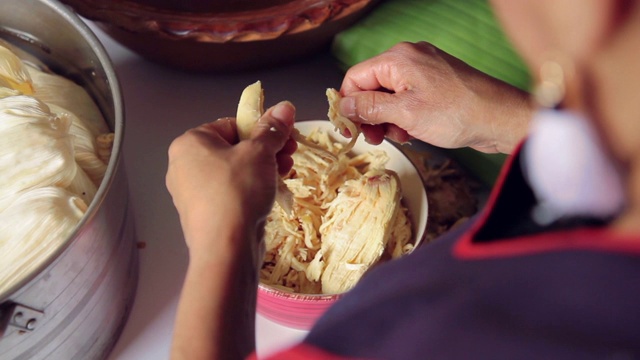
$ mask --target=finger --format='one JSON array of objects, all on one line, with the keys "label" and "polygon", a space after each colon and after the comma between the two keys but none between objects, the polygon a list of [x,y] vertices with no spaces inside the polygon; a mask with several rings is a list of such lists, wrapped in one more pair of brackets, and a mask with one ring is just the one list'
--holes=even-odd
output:
[{"label": "finger", "polygon": [[289,138],[279,153],[286,155],[292,155],[297,150],[298,146],[297,142],[293,139]]},{"label": "finger", "polygon": [[402,69],[410,67],[407,63],[407,58],[416,51],[416,48],[424,47],[424,44],[417,44],[406,42],[402,42],[395,45],[387,51],[372,58],[355,65],[349,69],[345,75],[341,88],[341,93],[345,96],[351,95],[351,93],[359,91],[368,91],[385,89],[392,92],[400,92],[409,88],[407,82],[412,80],[401,75]]},{"label": "finger", "polygon": [[373,145],[377,145],[381,143],[384,139],[385,135],[385,129],[383,125],[373,125],[363,124],[361,127],[362,132],[365,137],[366,142]]},{"label": "finger", "polygon": [[289,138],[281,150],[276,154],[276,158],[278,166],[278,173],[282,176],[287,175],[293,166],[294,162],[292,158],[293,153],[297,150],[298,146],[296,141],[291,138]]},{"label": "finger", "polygon": [[347,96],[355,92],[366,90],[376,90],[382,87],[378,78],[373,69],[366,64],[370,61],[366,61],[356,65],[349,69],[344,78],[340,88],[340,93]]},{"label": "finger", "polygon": [[388,54],[384,53],[375,57],[359,63],[351,67],[346,73],[341,86],[340,91],[343,95],[349,95],[354,92],[372,90],[377,90],[381,88],[392,89],[391,76],[388,57]]},{"label": "finger", "polygon": [[393,124],[385,124],[386,129],[386,138],[390,139],[398,143],[402,144],[406,143],[412,139],[413,139],[406,131],[397,126]]},{"label": "finger", "polygon": [[272,107],[267,110],[255,125],[251,134],[251,140],[262,142],[264,146],[274,154],[281,150],[289,140],[295,119],[295,107],[289,101],[283,101]]},{"label": "finger", "polygon": [[203,132],[211,136],[214,135],[221,138],[225,141],[230,144],[234,144],[239,141],[236,123],[236,119],[232,117],[223,117],[225,118],[220,118],[215,121],[201,125],[193,130]]},{"label": "finger", "polygon": [[294,162],[291,156],[291,155],[284,154],[279,152],[276,156],[276,158],[278,166],[278,171],[279,175],[283,176],[289,173],[292,168],[294,164]]},{"label": "finger", "polygon": [[399,106],[400,102],[395,96],[395,94],[390,94],[385,92],[373,91],[356,92],[349,96],[343,97],[340,101],[340,111],[342,115],[354,121],[370,124],[379,124],[392,121],[396,118],[400,112]]}]

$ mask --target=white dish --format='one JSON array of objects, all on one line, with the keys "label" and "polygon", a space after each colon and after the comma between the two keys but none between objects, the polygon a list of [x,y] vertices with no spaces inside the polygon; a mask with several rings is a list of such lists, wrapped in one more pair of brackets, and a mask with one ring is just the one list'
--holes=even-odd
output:
[{"label": "white dish", "polygon": [[[417,168],[401,150],[395,145],[389,141],[385,140],[380,145],[372,145],[366,142],[361,134],[352,150],[353,154],[359,154],[376,149],[384,150],[390,158],[386,168],[395,171],[398,175],[400,179],[403,196],[403,202],[409,209],[414,231],[414,240],[416,245],[420,244],[425,237],[428,215],[428,205],[427,196],[423,181]],[[296,121],[295,126],[302,134],[306,135],[315,129],[319,128],[331,134],[336,141],[347,143],[350,139],[343,137],[328,120],[306,120],[297,122]]]},{"label": "white dish", "polygon": [[[344,294],[306,294],[286,292],[260,283],[257,302],[257,311],[264,317],[284,326],[305,330],[309,329],[322,314],[336,301]],[[361,135],[351,153],[359,154],[376,149],[384,150],[389,157],[386,168],[395,171],[400,179],[404,205],[408,207],[414,231],[413,243],[417,246],[423,241],[426,231],[428,208],[427,195],[419,172],[411,161],[394,145],[387,141],[375,146],[367,143]],[[346,143],[350,140],[337,133],[333,125],[327,120],[308,120],[295,123],[295,127],[304,135],[311,133],[314,129],[320,129],[330,134],[337,141]]]}]

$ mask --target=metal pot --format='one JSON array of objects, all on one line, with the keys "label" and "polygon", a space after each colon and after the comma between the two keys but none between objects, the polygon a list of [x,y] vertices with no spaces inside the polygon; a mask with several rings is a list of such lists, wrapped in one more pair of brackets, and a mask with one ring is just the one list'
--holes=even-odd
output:
[{"label": "metal pot", "polygon": [[0,5],[0,36],[33,54],[55,71],[83,85],[94,98],[115,135],[114,147],[105,177],[85,216],[73,233],[43,264],[8,291],[0,294],[0,359],[104,359],[115,343],[127,319],[134,297],[137,282],[138,258],[126,179],[122,159],[122,150],[124,125],[122,96],[112,64],[102,45],[91,31],[73,11],[55,0],[1,0]]}]

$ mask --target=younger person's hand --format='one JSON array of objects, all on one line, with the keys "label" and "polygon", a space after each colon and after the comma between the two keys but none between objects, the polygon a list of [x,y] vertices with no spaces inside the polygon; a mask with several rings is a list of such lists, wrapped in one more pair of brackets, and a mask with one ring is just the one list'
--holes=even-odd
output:
[{"label": "younger person's hand", "polygon": [[239,142],[234,118],[225,118],[191,129],[173,141],[169,149],[169,162],[166,184],[178,212],[190,253],[201,250],[206,252],[220,244],[215,244],[216,238],[222,239],[225,232],[248,228],[256,229],[269,212],[273,204],[278,173],[288,173],[293,163],[291,157],[297,145],[290,137],[296,109],[289,102],[283,102],[267,110],[253,130],[250,139]]}]

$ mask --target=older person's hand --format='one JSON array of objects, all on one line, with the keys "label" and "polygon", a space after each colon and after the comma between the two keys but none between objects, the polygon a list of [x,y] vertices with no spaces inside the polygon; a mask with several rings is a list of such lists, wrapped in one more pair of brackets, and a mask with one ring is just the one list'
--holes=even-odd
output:
[{"label": "older person's hand", "polygon": [[385,136],[395,141],[404,142],[414,138],[445,148],[471,147],[484,152],[510,152],[526,133],[527,125],[532,109],[528,102],[527,94],[479,71],[425,42],[415,43],[401,43],[380,55],[353,66],[346,74],[341,87],[342,100],[340,106],[341,114],[362,124],[363,133],[370,143],[379,144]]}]

